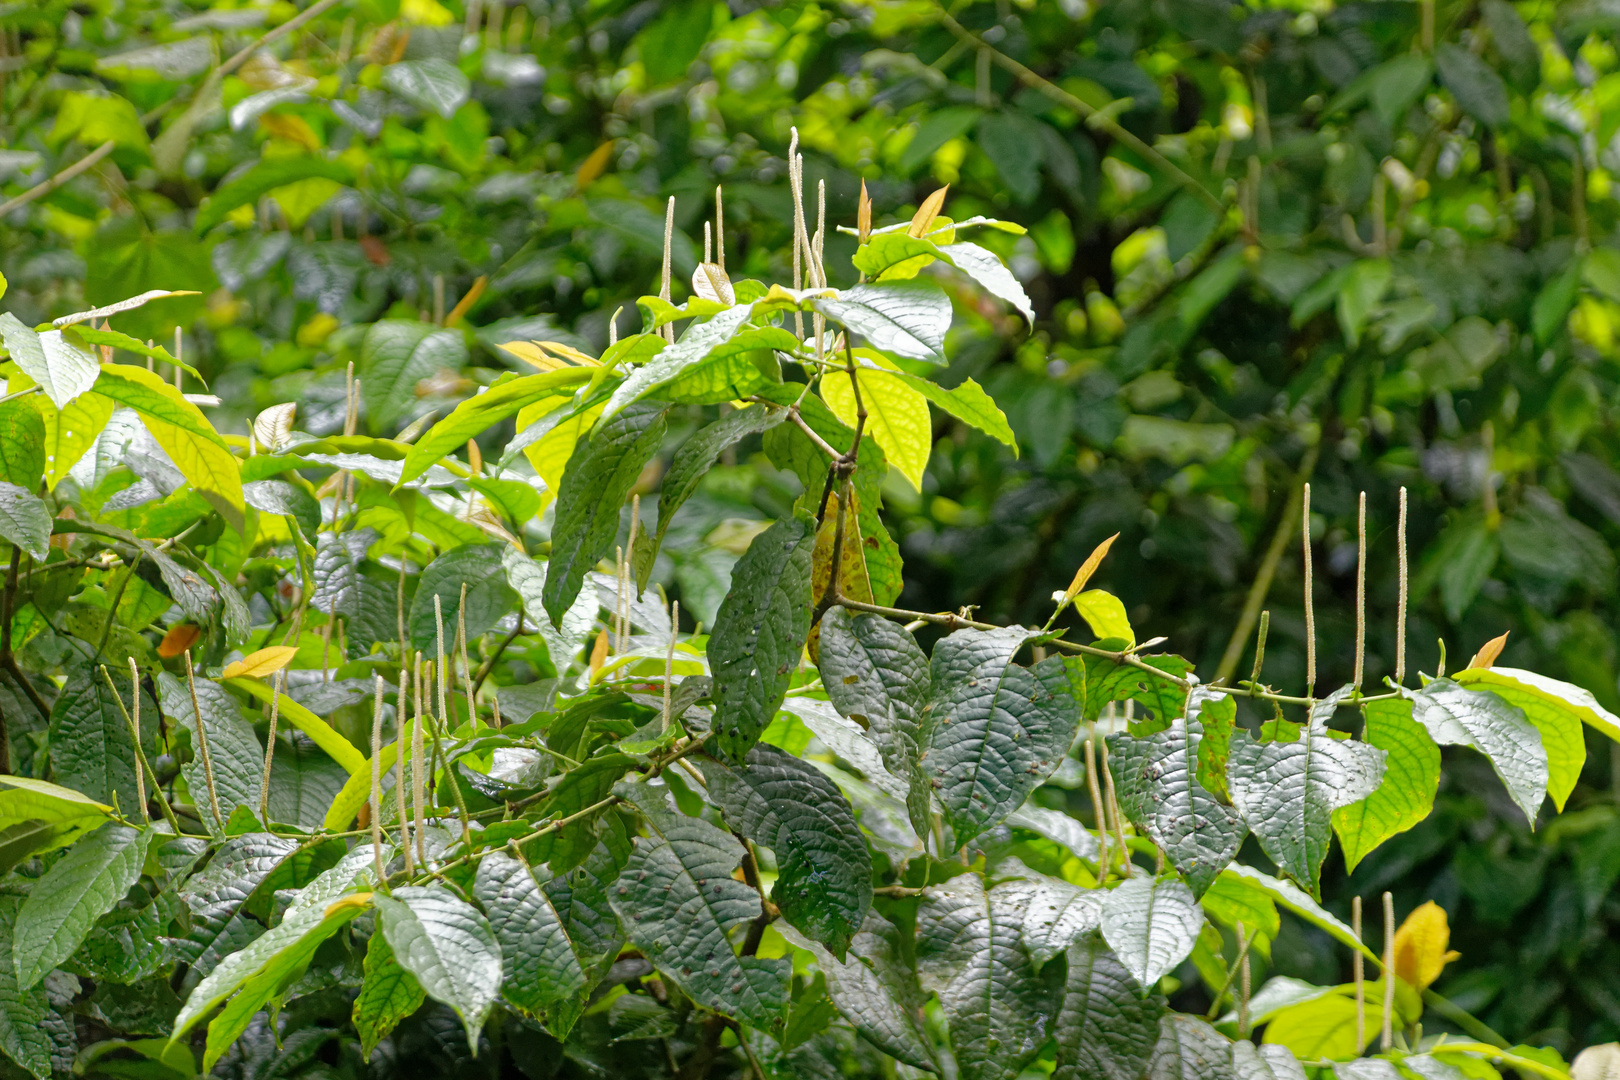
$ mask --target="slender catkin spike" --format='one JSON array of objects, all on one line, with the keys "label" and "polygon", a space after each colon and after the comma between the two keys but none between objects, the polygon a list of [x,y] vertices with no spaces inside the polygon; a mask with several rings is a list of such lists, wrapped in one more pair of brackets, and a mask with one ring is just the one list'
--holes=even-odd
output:
[{"label": "slender catkin spike", "polygon": [[1110,863],[1108,827],[1101,794],[1096,757],[1096,733],[1094,725],[1084,744],[1084,759],[1088,789],[1091,798],[1099,844],[1099,885],[1106,878]]},{"label": "slender catkin spike", "polygon": [[[129,656],[131,678],[132,706],[131,732],[133,745],[140,760],[136,769],[137,795],[144,823],[150,821],[144,771],[147,766],[141,743],[140,722],[140,692],[138,666],[134,658]],[[114,687],[114,695],[116,700],[117,693]],[[112,681],[108,675],[109,686]]]},{"label": "slender catkin spike", "polygon": [[329,683],[331,642],[333,628],[335,620],[335,608],[336,600],[334,596],[331,613],[329,613],[327,622],[322,626],[322,638],[323,644],[322,657],[323,661],[322,668],[322,683]]},{"label": "slender catkin spike", "polygon": [[437,642],[437,667],[435,673],[438,696],[438,722],[441,728],[445,728],[448,724],[446,692],[447,677],[449,672],[444,636],[444,624],[442,614],[442,598],[436,594],[434,600]]},{"label": "slender catkin spike", "polygon": [[381,740],[385,684],[381,675],[375,675],[374,720],[371,739],[371,761],[370,828],[376,874],[379,885],[386,882],[386,871],[382,854],[381,801]]},{"label": "slender catkin spike", "polygon": [[276,745],[280,696],[285,687],[285,670],[277,672],[272,678],[272,692],[269,707],[268,734],[262,779],[259,812],[260,822],[268,828],[269,822],[268,804],[274,755]]},{"label": "slender catkin spike", "polygon": [[712,225],[708,222],[704,222],[704,251],[703,262],[706,264],[712,263],[713,250],[712,237]]},{"label": "slender catkin spike", "polygon": [[445,282],[442,274],[435,274],[433,280],[433,320],[434,324],[443,326],[446,312],[445,289]]},{"label": "slender catkin spike", "polygon": [[1366,494],[1363,490],[1359,496],[1357,526],[1358,543],[1357,558],[1355,658],[1353,684],[1358,692],[1363,681],[1365,650],[1366,618]]},{"label": "slender catkin spike", "polygon": [[615,655],[622,655],[625,650],[625,632],[623,611],[625,567],[624,551],[622,547],[616,547],[616,562],[615,567],[616,581],[615,606],[613,620],[613,651]]},{"label": "slender catkin spike", "polygon": [[715,232],[717,264],[721,271],[725,271],[725,241],[722,188],[717,185],[715,192]]},{"label": "slender catkin spike", "polygon": [[1310,516],[1311,494],[1310,484],[1303,484],[1302,508],[1302,539],[1304,584],[1303,595],[1307,644],[1306,667],[1306,686],[1307,696],[1313,696],[1316,682],[1316,647],[1314,613]]},{"label": "slender catkin spike", "polygon": [[671,633],[666,658],[663,694],[663,718],[662,731],[667,732],[671,725],[673,663],[676,641],[678,634],[679,602],[673,601],[671,607]]},{"label": "slender catkin spike", "polygon": [[1239,1018],[1238,1020],[1240,1037],[1247,1037],[1249,1022],[1249,1008],[1252,986],[1252,973],[1248,946],[1251,944],[1251,938],[1243,924],[1239,922],[1238,927],[1240,955],[1240,993],[1238,1005]]},{"label": "slender catkin spike", "polygon": [[344,428],[344,434],[349,437],[355,434],[357,423],[357,405],[358,391],[357,382],[354,375],[354,364],[351,360],[347,366],[346,386],[347,390],[346,409]]},{"label": "slender catkin spike", "polygon": [[823,288],[827,284],[823,257],[826,233],[826,184],[824,179],[818,182],[817,230],[815,236],[814,252],[816,272],[816,285]]},{"label": "slender catkin spike", "polygon": [[405,793],[404,766],[407,750],[406,739],[409,711],[408,683],[409,679],[409,669],[402,666],[399,673],[396,704],[395,794],[400,834],[400,847],[403,852],[407,876],[414,873],[414,858],[412,850]]},{"label": "slender catkin spike", "polygon": [[[1365,990],[1363,956],[1359,949],[1352,951],[1352,966],[1356,1012],[1356,1043],[1358,1056],[1366,1044],[1365,1025]],[[1362,900],[1359,895],[1352,898],[1352,912],[1351,925],[1353,934],[1359,943],[1362,939]]]},{"label": "slender catkin spike", "polygon": [[1391,892],[1387,891],[1383,895],[1384,933],[1384,995],[1382,1015],[1381,1049],[1386,1052],[1391,1049],[1393,1041],[1393,1022],[1395,979],[1395,923],[1393,897]]},{"label": "slender catkin spike", "polygon": [[419,862],[425,867],[427,863],[424,838],[426,819],[424,777],[424,731],[427,721],[427,707],[424,686],[428,661],[419,658],[416,675],[416,722],[412,737],[411,755],[412,761],[412,807],[414,812],[416,852]]},{"label": "slender catkin spike", "polygon": [[1261,611],[1257,636],[1255,658],[1251,679],[1252,683],[1258,684],[1262,673],[1265,650],[1269,627],[1269,609]]},{"label": "slender catkin spike", "polygon": [[206,730],[197,699],[191,653],[189,649],[185,652],[187,682],[196,723],[200,753],[203,765],[207,791],[213,816],[223,833],[225,823],[220,808],[215,777]]},{"label": "slender catkin spike", "polygon": [[[793,203],[794,223],[793,254],[793,286],[796,291],[803,289],[803,274],[802,257],[805,228],[801,177],[798,170],[801,159],[797,152],[799,139],[797,128],[792,127],[788,155],[790,194]],[[795,311],[795,335],[802,340],[804,336],[802,312]]]},{"label": "slender catkin spike", "polygon": [[458,612],[458,643],[461,665],[461,677],[466,691],[469,723],[476,724],[477,716],[472,675],[470,669],[465,615],[467,591],[467,584],[463,581]]},{"label": "slender catkin spike", "polygon": [[[660,298],[668,302],[672,299],[671,284],[671,265],[675,204],[675,199],[672,195],[667,201],[663,256]],[[674,324],[666,324],[663,328],[663,335],[670,344],[674,343]]]},{"label": "slender catkin spike", "polygon": [[177,362],[174,369],[174,382],[177,390],[182,389],[183,369],[179,366],[183,361],[183,332],[180,326],[175,327],[175,345],[173,354]]},{"label": "slender catkin spike", "polygon": [[1403,684],[1406,664],[1405,649],[1408,590],[1407,540],[1406,536],[1407,516],[1407,490],[1403,485],[1399,493],[1399,510],[1397,535],[1398,551],[1398,595],[1396,661],[1395,677],[1397,684]]}]

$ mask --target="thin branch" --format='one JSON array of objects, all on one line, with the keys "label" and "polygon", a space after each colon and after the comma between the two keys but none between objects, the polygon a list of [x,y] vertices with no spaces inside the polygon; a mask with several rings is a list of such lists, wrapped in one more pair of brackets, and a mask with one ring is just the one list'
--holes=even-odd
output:
[{"label": "thin branch", "polygon": [[115,140],[108,140],[92,150],[73,164],[63,169],[51,177],[0,205],[0,218],[49,194],[94,166],[111,153],[115,146]]}]

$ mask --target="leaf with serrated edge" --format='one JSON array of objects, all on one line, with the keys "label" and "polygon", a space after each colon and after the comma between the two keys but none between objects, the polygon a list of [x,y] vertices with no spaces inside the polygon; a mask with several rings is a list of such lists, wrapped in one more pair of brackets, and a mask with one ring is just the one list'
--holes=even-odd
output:
[{"label": "leaf with serrated edge", "polygon": [[1035,1057],[1046,1038],[1061,995],[1055,964],[1038,973],[1021,939],[1027,896],[1017,882],[1001,884],[986,893],[977,874],[968,873],[926,890],[917,914],[917,957],[923,989],[937,993],[949,1024],[952,1048],[963,1080],[1011,1080]]},{"label": "leaf with serrated edge", "polygon": [[80,841],[33,886],[18,915],[14,933],[15,969],[19,987],[30,988],[71,956],[99,918],[112,909],[138,880],[152,832],[110,822]]},{"label": "leaf with serrated edge", "polygon": [[626,408],[622,413],[595,429],[570,460],[573,467],[564,472],[558,493],[552,533],[552,547],[543,594],[544,607],[554,625],[558,625],[579,594],[587,572],[613,551],[625,500],[645,466],[662,443],[666,427],[664,406],[645,402]]},{"label": "leaf with serrated edge", "polygon": [[653,809],[645,815],[651,835],[636,838],[634,849],[609,897],[630,939],[664,975],[674,981],[697,1004],[768,1031],[778,1031],[784,1021],[790,961],[737,955],[726,935],[734,928],[761,916],[759,894],[731,876],[743,858],[743,848],[734,838],[705,821]]},{"label": "leaf with serrated edge", "polygon": [[1052,1080],[1139,1080],[1157,1040],[1159,1019],[1167,1011],[1162,997],[1146,993],[1097,934],[1087,934],[1068,949],[1067,983],[1063,1006],[1056,1025],[1057,1057]]},{"label": "leaf with serrated edge", "polygon": [[1365,798],[1333,812],[1332,821],[1343,850],[1347,872],[1352,872],[1361,860],[1389,838],[1411,828],[1429,816],[1438,787],[1441,759],[1439,750],[1422,725],[1414,722],[1411,702],[1402,700],[1379,700],[1364,704],[1365,742],[1387,752],[1385,776],[1377,789]]},{"label": "leaf with serrated edge", "polygon": [[1436,744],[1470,746],[1484,754],[1533,828],[1551,776],[1547,750],[1538,730],[1521,709],[1488,691],[1468,689],[1449,679],[1434,679],[1420,691],[1401,690],[1402,695],[1413,702],[1413,718],[1425,727]]},{"label": "leaf with serrated edge", "polygon": [[733,762],[741,760],[772,721],[796,671],[810,627],[810,578],[815,539],[815,521],[802,512],[779,520],[755,538],[732,571],[732,588],[721,603],[707,650],[714,680],[714,744],[721,755]]},{"label": "leaf with serrated edge", "polygon": [[1109,892],[1102,904],[1101,933],[1115,954],[1142,986],[1153,986],[1190,954],[1203,924],[1204,914],[1186,884],[1174,878],[1157,879],[1140,874],[1127,880]]},{"label": "leaf with serrated edge", "polygon": [[416,978],[426,995],[452,1008],[463,1019],[470,1048],[476,1051],[478,1035],[499,994],[503,969],[501,949],[486,918],[475,908],[441,886],[406,886],[375,898],[381,931],[385,934],[399,964]]},{"label": "leaf with serrated edge", "polygon": [[1459,671],[1451,678],[1461,685],[1490,691],[1523,711],[1541,733],[1549,761],[1548,792],[1561,812],[1585,761],[1585,746],[1581,728],[1582,722],[1620,742],[1620,718],[1604,709],[1590,692],[1572,684],[1520,669],[1492,667]]},{"label": "leaf with serrated edge", "polygon": [[43,500],[36,495],[12,483],[0,481],[0,539],[23,550],[38,561],[44,561],[48,553],[52,524],[51,515]]},{"label": "leaf with serrated edge", "polygon": [[401,967],[394,957],[385,935],[376,932],[370,938],[363,969],[363,981],[352,1010],[352,1021],[361,1039],[363,1056],[368,1060],[378,1043],[396,1027],[399,1022],[413,1014],[424,1003],[425,995],[415,977]]},{"label": "leaf with serrated edge", "polygon": [[1055,655],[1027,669],[1010,661],[1030,632],[1017,627],[998,631],[958,630],[935,645],[931,660],[934,701],[923,765],[959,846],[1006,819],[1053,772],[1068,751],[1081,720],[1079,705],[1064,661]]},{"label": "leaf with serrated edge", "polygon": [[1285,1047],[1275,1045],[1256,1047],[1247,1039],[1238,1039],[1231,1043],[1233,1072],[1237,1080],[1307,1080],[1304,1068],[1292,1052]]},{"label": "leaf with serrated edge", "polygon": [[770,895],[788,922],[809,937],[822,942],[841,959],[866,916],[872,900],[872,862],[849,803],[830,780],[811,765],[766,744],[755,745],[741,766],[734,769],[713,761],[701,762],[709,794],[727,823],[736,832],[774,851],[779,872]]},{"label": "leaf with serrated edge", "polygon": [[873,911],[852,941],[849,956],[841,962],[819,943],[801,936],[789,926],[783,933],[791,943],[814,954],[820,971],[826,976],[828,993],[835,1007],[860,1035],[891,1057],[924,1071],[939,1072],[922,1018],[925,1001],[916,972],[895,926]]},{"label": "leaf with serrated edge", "polygon": [[478,868],[473,894],[487,912],[504,960],[504,991],[507,1000],[531,1015],[586,988],[585,974],[562,920],[531,868],[510,855],[496,851],[483,857]]},{"label": "leaf with serrated edge", "polygon": [[715,347],[723,344],[747,324],[754,305],[749,304],[723,310],[707,320],[689,327],[679,341],[665,347],[640,366],[633,369],[613,392],[602,414],[599,427],[658,386],[673,379],[684,370],[700,361]]},{"label": "leaf with serrated edge", "polygon": [[367,418],[374,432],[392,428],[416,399],[416,384],[441,369],[459,371],[467,360],[466,345],[461,333],[414,320],[385,319],[371,325],[361,342],[359,371]]},{"label": "leaf with serrated edge", "polygon": [[912,359],[944,364],[944,338],[951,325],[952,309],[949,299],[939,286],[929,281],[904,280],[860,285],[839,292],[835,298],[819,298],[809,301],[813,308],[866,340],[872,347]]},{"label": "leaf with serrated edge", "polygon": [[883,617],[834,606],[822,617],[819,655],[820,665],[829,700],[839,712],[863,726],[880,753],[887,772],[902,781],[913,826],[920,834],[931,829],[931,790],[920,764],[925,713],[933,691],[928,659],[908,630]]},{"label": "leaf with serrated edge", "polygon": [[[1124,732],[1108,735],[1109,769],[1115,778],[1120,806],[1127,818],[1164,850],[1167,860],[1185,876],[1195,895],[1202,895],[1238,851],[1248,831],[1238,811],[1221,803],[1199,783],[1196,775],[1203,730],[1200,720],[1183,717],[1173,720],[1169,729],[1138,738]],[[1188,713],[1195,716],[1207,693],[1195,690],[1189,700]]]},{"label": "leaf with serrated edge", "polygon": [[22,898],[0,897],[0,1051],[40,1080],[46,1080],[52,1073],[51,1053],[52,1040],[43,1027],[50,1004],[43,986],[22,989],[17,982],[14,955],[14,933]]},{"label": "leaf with serrated edge", "polygon": [[1283,871],[1314,894],[1318,887],[1318,875],[1331,841],[1331,813],[1373,793],[1384,774],[1384,752],[1367,744],[1335,738],[1325,726],[1325,718],[1348,692],[1346,687],[1320,702],[1294,742],[1259,743],[1252,737],[1234,737],[1228,760],[1227,777],[1231,798],[1266,853]]},{"label": "leaf with serrated edge", "polygon": [[751,435],[760,433],[784,421],[788,415],[785,410],[762,405],[756,405],[735,410],[703,428],[686,440],[675,454],[663,479],[659,499],[659,515],[656,536],[661,541],[676,512],[697,490],[704,476],[720,453]]}]

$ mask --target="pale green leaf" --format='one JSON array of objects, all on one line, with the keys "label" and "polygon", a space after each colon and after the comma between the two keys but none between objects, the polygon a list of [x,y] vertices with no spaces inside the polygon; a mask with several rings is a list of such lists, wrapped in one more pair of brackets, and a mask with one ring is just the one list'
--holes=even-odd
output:
[{"label": "pale green leaf", "polygon": [[14,934],[15,968],[18,986],[29,989],[73,954],[98,919],[112,909],[138,879],[152,832],[110,822],[80,841],[34,884],[18,915]]},{"label": "pale green leaf", "polygon": [[1441,760],[1439,751],[1423,726],[1413,719],[1411,702],[1402,700],[1382,700],[1367,703],[1363,708],[1365,719],[1364,741],[1386,752],[1385,776],[1377,789],[1363,799],[1334,811],[1331,821],[1343,848],[1347,871],[1353,871],[1362,859],[1386,840],[1415,826],[1429,815],[1438,787]]},{"label": "pale green leaf", "polygon": [[[856,377],[860,385],[860,404],[867,412],[865,432],[881,446],[890,463],[920,492],[933,444],[932,424],[926,397],[895,372],[858,366]],[[849,372],[833,371],[823,376],[820,385],[822,399],[841,421],[853,428],[856,424],[859,408]]]},{"label": "pale green leaf", "polygon": [[1459,670],[1452,678],[1460,685],[1488,690],[1523,710],[1541,734],[1549,765],[1548,792],[1561,812],[1585,761],[1585,746],[1580,724],[1584,723],[1614,740],[1620,741],[1620,719],[1601,706],[1590,692],[1579,686],[1520,669],[1503,667]]}]

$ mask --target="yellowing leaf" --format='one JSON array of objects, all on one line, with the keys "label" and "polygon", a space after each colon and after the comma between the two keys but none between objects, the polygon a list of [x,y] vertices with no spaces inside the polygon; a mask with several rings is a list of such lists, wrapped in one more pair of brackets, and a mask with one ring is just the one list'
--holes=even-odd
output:
[{"label": "yellowing leaf", "polygon": [[1075,597],[1073,601],[1076,609],[1085,620],[1098,639],[1118,638],[1134,644],[1135,636],[1122,603],[1116,596],[1103,590],[1090,590]]},{"label": "yellowing leaf", "polygon": [[[890,463],[902,473],[915,489],[920,490],[932,447],[932,425],[927,399],[893,373],[866,368],[857,368],[862,403],[867,413],[866,431],[881,447]],[[823,399],[841,421],[852,428],[856,426],[858,411],[853,385],[848,372],[836,371],[824,375],[820,388]]]},{"label": "yellowing leaf", "polygon": [[[279,716],[299,729],[351,775],[365,770],[369,776],[368,759],[325,721],[286,695],[279,696]],[[244,691],[263,702],[269,703],[273,692],[270,686],[255,679],[238,677],[230,680],[230,685]]]},{"label": "yellowing leaf", "polygon": [[1396,931],[1394,941],[1394,965],[1397,976],[1421,991],[1431,985],[1438,977],[1446,964],[1461,955],[1449,950],[1449,927],[1445,911],[1431,900],[1415,909]]},{"label": "yellowing leaf", "polygon": [[908,231],[909,236],[920,238],[925,235],[942,208],[950,185],[946,185],[931,193],[923,202],[911,221]]},{"label": "yellowing leaf", "polygon": [[1509,667],[1465,668],[1453,676],[1455,682],[1475,690],[1489,690],[1513,706],[1521,709],[1539,732],[1547,755],[1549,772],[1548,793],[1561,812],[1577,781],[1587,756],[1581,724],[1584,723],[1620,742],[1620,718],[1604,709],[1589,692],[1580,687],[1531,672]]},{"label": "yellowing leaf", "polygon": [[1071,583],[1063,595],[1061,606],[1071,601],[1078,596],[1107,554],[1113,543],[1120,534],[1116,532],[1097,546],[1078,569]]},{"label": "yellowing leaf", "polygon": [[46,463],[45,476],[48,486],[53,490],[90,448],[111,417],[116,407],[111,400],[94,392],[88,392],[76,398],[60,411],[41,393],[24,398],[38,410],[44,422],[46,435],[45,444]]},{"label": "yellowing leaf", "polygon": [[227,665],[221,673],[221,678],[226,679],[238,677],[264,677],[284,668],[299,653],[296,648],[288,646],[271,646],[259,650]]},{"label": "yellowing leaf", "polygon": [[565,362],[550,355],[535,342],[514,341],[501,344],[499,347],[542,371],[556,370],[566,366]]},{"label": "yellowing leaf", "polygon": [[[563,475],[579,440],[589,431],[603,411],[605,402],[560,423],[537,442],[525,447],[524,453],[553,496],[559,491]],[[527,417],[521,412],[518,418],[518,431],[523,430]]]}]

